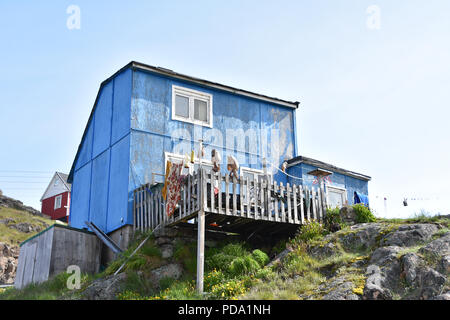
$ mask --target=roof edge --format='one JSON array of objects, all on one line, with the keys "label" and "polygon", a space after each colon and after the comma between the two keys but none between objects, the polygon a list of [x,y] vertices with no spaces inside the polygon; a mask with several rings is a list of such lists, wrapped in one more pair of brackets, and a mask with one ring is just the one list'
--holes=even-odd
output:
[{"label": "roof edge", "polygon": [[279,105],[296,109],[299,107],[300,102],[296,101],[294,102],[277,98],[264,95],[246,90],[233,87],[215,82],[179,73],[172,70],[160,67],[157,67],[134,61],[132,61],[131,64],[134,68],[148,71],[191,82],[201,85],[214,88],[239,95],[250,97],[256,99],[261,100]]},{"label": "roof edge", "polygon": [[73,180],[73,174],[75,170],[75,165],[85,137],[89,124],[92,119],[102,88],[118,75],[127,69],[138,69],[156,73],[205,86],[218,89],[239,95],[245,96],[279,105],[296,109],[299,107],[300,102],[296,101],[294,102],[264,95],[241,89],[236,88],[218,83],[178,73],[168,69],[149,65],[135,61],[131,61],[108,78],[101,83],[93,106],[79,145],[67,179],[68,183],[72,184]]},{"label": "roof edge", "polygon": [[301,163],[303,163],[318,167],[338,173],[339,173],[353,177],[361,180],[370,181],[371,177],[370,176],[359,173],[338,167],[335,166],[331,164],[318,160],[302,156],[297,156],[287,161],[288,165],[288,167],[291,167]]}]

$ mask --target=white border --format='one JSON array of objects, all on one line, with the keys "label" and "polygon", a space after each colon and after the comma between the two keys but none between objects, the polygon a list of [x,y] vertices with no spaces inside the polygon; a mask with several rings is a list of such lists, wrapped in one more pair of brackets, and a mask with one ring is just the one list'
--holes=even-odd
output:
[{"label": "white border", "polygon": [[[329,194],[328,189],[335,189],[330,191],[340,191],[343,196],[343,201],[342,206],[346,205],[348,203],[347,190],[344,188],[330,185],[326,185],[327,191],[327,203],[330,203],[329,198]],[[327,205],[330,207],[331,209],[331,205]],[[334,192],[337,193],[339,192]]]},{"label": "white border", "polygon": [[[54,210],[58,209],[62,207],[62,195],[59,195],[55,197]],[[57,208],[57,203],[58,201],[57,201],[59,199],[59,205]]]},{"label": "white border", "polygon": [[[176,120],[190,123],[207,127],[212,128],[213,120],[213,95],[203,92],[174,85],[172,85],[172,120]],[[175,95],[178,94],[189,98],[189,118],[180,117],[175,114]],[[206,102],[208,110],[208,121],[206,122],[198,120],[193,119],[194,109],[194,99],[198,99]]]}]

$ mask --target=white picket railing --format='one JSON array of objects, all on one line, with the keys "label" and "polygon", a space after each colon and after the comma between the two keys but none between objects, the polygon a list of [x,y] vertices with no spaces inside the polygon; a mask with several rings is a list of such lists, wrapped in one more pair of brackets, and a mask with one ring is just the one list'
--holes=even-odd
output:
[{"label": "white picket railing", "polygon": [[[263,220],[282,223],[301,224],[310,219],[321,220],[325,215],[327,206],[325,191],[321,188],[310,188],[306,186],[285,184],[262,179],[256,180],[241,177],[235,178],[203,169],[191,175],[185,176],[181,186],[181,199],[175,211],[170,217],[166,215],[164,201],[160,190],[150,191],[150,184],[142,185],[134,191],[134,228],[141,231],[152,230],[159,225],[173,225],[182,221],[186,221],[196,216],[202,204],[204,212],[257,220]],[[213,191],[218,190],[217,194]]]}]

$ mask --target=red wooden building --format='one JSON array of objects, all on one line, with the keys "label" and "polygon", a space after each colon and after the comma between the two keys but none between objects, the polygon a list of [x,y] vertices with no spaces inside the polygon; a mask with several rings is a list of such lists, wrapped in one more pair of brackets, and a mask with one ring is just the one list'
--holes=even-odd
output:
[{"label": "red wooden building", "polygon": [[46,215],[51,217],[51,219],[55,220],[59,220],[64,222],[68,222],[69,215],[70,209],[70,200],[71,184],[67,182],[68,175],[56,171],[51,181],[46,190],[41,198],[41,212]]}]

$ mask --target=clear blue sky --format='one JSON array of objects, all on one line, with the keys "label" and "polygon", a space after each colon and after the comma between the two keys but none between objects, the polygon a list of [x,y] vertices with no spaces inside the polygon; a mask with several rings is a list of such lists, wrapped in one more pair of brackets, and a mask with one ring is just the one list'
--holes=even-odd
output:
[{"label": "clear blue sky", "polygon": [[[436,199],[422,202],[427,210],[440,201],[442,206],[435,210],[450,212],[450,138],[450,1],[379,0],[269,1],[0,1],[0,187],[5,193],[39,209],[39,200],[54,170],[68,173],[101,82],[131,60],[164,67],[186,74],[289,100],[302,102],[297,116],[300,154],[372,176],[368,191],[374,204],[383,197],[388,197],[389,216],[406,215],[406,209],[401,207],[402,197]],[[80,8],[80,29],[68,29],[66,23],[70,15],[65,11],[72,4]],[[372,16],[366,9],[375,4],[380,12],[379,29],[368,28],[367,21]]]}]

